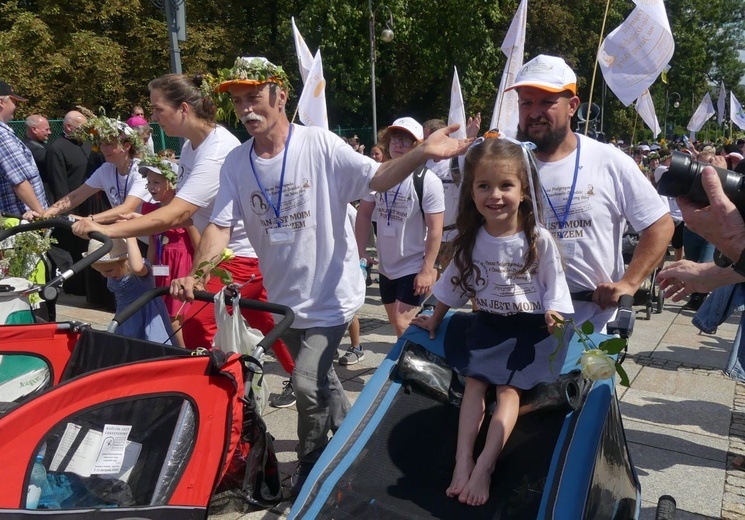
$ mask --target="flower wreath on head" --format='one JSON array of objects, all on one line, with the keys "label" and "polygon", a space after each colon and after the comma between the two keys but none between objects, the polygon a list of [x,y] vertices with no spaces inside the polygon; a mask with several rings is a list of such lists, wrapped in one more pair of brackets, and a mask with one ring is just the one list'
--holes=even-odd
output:
[{"label": "flower wreath on head", "polygon": [[[156,155],[148,154],[139,161],[138,168],[140,169],[146,166],[157,168],[162,176],[165,178],[171,187],[175,187],[177,183],[177,175],[174,163]],[[140,174],[145,178],[147,178],[147,172],[140,171]]]},{"label": "flower wreath on head", "polygon": [[107,118],[104,107],[99,108],[100,115],[96,116],[91,110],[81,106],[77,106],[78,110],[87,117],[87,122],[83,124],[72,133],[72,137],[81,141],[87,141],[91,142],[96,150],[100,149],[101,143],[106,143],[115,140],[122,142],[128,142],[134,149],[136,154],[142,153],[146,148],[137,132],[124,122],[114,118]]},{"label": "flower wreath on head", "polygon": [[215,87],[217,92],[226,92],[231,84],[249,84],[258,85],[266,83],[275,83],[286,90],[290,89],[289,78],[281,66],[274,65],[265,58],[261,57],[237,57],[232,69],[224,69],[219,72],[219,78],[223,81]]},{"label": "flower wreath on head", "polygon": [[238,57],[230,71],[229,79],[240,80],[253,80],[261,83],[268,82],[274,82],[285,88],[289,88],[289,79],[281,66],[275,65],[264,58],[258,57],[250,58],[242,57]]}]

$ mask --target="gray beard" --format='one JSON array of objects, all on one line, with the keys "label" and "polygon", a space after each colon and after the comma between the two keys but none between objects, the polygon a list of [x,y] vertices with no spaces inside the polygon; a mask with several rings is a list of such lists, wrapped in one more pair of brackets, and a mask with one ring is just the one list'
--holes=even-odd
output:
[{"label": "gray beard", "polygon": [[549,154],[554,152],[565,139],[569,131],[569,128],[565,126],[560,128],[549,127],[548,131],[543,136],[541,139],[534,139],[522,130],[518,124],[517,135],[517,139],[521,141],[532,141],[536,146],[536,152]]}]

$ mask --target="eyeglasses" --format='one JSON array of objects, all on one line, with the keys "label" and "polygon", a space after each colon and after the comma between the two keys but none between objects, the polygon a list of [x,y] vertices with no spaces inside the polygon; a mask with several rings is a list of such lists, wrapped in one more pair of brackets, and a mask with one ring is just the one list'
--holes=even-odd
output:
[{"label": "eyeglasses", "polygon": [[390,136],[390,144],[396,143],[405,148],[409,148],[416,142],[414,138],[406,134],[396,134]]}]

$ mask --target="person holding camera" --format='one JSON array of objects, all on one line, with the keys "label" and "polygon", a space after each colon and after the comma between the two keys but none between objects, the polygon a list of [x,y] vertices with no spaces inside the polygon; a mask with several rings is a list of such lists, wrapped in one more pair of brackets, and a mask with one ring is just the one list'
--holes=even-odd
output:
[{"label": "person holding camera", "polygon": [[709,205],[703,205],[682,196],[676,199],[683,215],[686,226],[693,230],[715,246],[726,258],[735,260],[727,266],[727,261],[700,263],[699,264],[686,260],[676,262],[665,268],[658,276],[661,289],[665,290],[666,297],[671,297],[673,301],[679,301],[693,292],[707,291],[723,285],[745,281],[745,221],[735,205],[725,194],[719,175],[713,167],[705,167],[701,173],[701,185],[709,200]]},{"label": "person holding camera", "polygon": [[[571,120],[581,104],[577,92],[577,78],[571,68],[559,57],[540,55],[522,66],[511,88],[517,90],[519,102],[518,140],[534,142],[539,175],[546,201],[544,205],[546,225],[559,245],[565,264],[569,289],[573,294],[576,324],[590,320],[599,332],[615,315],[619,298],[625,294],[633,295],[662,259],[673,233],[673,223],[667,208],[632,158],[613,146],[571,132]],[[628,268],[624,269],[621,242],[627,221],[642,234]],[[592,292],[592,301],[584,301],[586,292]]]},{"label": "person holding camera", "polygon": [[[706,166],[701,173],[701,184],[709,205],[695,202],[682,196],[677,199],[687,225],[713,244],[721,254],[716,255],[713,262],[697,263],[686,260],[673,263],[661,271],[657,278],[666,297],[678,301],[695,292],[712,292],[693,319],[693,324],[706,333],[714,333],[718,325],[727,319],[732,312],[745,306],[745,237],[745,222],[736,205],[729,199],[716,170]],[[742,347],[742,334],[745,317],[743,313],[725,373],[734,379],[745,381],[745,351]]]}]

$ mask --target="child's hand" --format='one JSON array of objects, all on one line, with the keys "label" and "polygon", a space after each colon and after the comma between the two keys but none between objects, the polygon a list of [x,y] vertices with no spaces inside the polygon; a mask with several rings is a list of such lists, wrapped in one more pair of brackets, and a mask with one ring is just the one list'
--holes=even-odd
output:
[{"label": "child's hand", "polygon": [[434,339],[436,336],[436,331],[439,325],[440,321],[435,319],[430,315],[424,314],[420,314],[414,318],[411,322],[411,324],[415,325],[425,330],[428,330],[430,339]]},{"label": "child's hand", "polygon": [[559,325],[556,318],[563,321],[563,316],[555,311],[550,310],[545,313],[545,321],[547,325],[549,333],[553,333],[556,326]]}]

